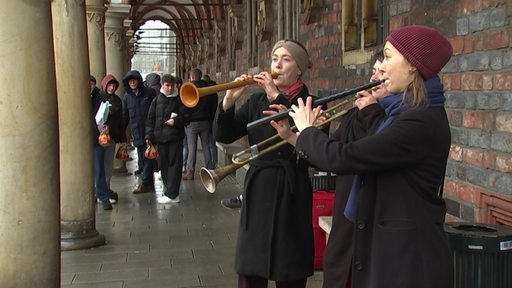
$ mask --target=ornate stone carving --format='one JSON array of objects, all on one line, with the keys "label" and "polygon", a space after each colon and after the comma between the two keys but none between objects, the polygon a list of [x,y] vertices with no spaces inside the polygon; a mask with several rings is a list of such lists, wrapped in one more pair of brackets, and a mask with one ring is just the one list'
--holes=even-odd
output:
[{"label": "ornate stone carving", "polygon": [[266,5],[265,0],[259,0],[258,2],[257,15],[257,23],[256,32],[259,37],[261,42],[262,41],[269,40],[271,36],[271,24],[269,19],[270,13],[269,9],[269,5]]},{"label": "ornate stone carving", "polygon": [[323,0],[300,0],[300,9],[301,13],[305,14],[305,23],[308,24],[314,23],[320,21],[322,14],[323,4]]},{"label": "ornate stone carving", "polygon": [[223,55],[225,52],[225,41],[223,41],[223,39],[225,40],[225,36],[222,31],[225,31],[225,26],[226,26],[225,22],[215,21],[215,27],[214,44],[215,54],[219,55]]},{"label": "ornate stone carving", "polygon": [[94,23],[97,28],[101,31],[103,32],[104,30],[105,19],[105,15],[104,11],[102,12],[89,12],[88,10],[87,15],[87,19],[89,23]]},{"label": "ornate stone carving", "polygon": [[106,41],[112,42],[115,46],[116,47],[120,49],[122,48],[124,43],[123,40],[121,33],[117,32],[107,31],[106,33],[105,31]]},{"label": "ornate stone carving", "polygon": [[213,30],[204,30],[202,31],[203,37],[203,52],[204,52],[203,56],[206,61],[209,60],[213,59],[213,48],[214,50],[212,38],[214,35]]},{"label": "ornate stone carving", "polygon": [[243,4],[237,4],[235,5],[229,5],[228,9],[230,25],[230,44],[235,50],[243,48],[242,47],[244,35],[243,24],[244,17],[243,19],[244,8]]}]

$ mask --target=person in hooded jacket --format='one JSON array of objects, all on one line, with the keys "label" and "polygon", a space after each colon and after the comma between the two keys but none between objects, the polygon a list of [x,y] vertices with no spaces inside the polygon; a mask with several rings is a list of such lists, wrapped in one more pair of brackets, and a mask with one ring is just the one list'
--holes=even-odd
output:
[{"label": "person in hooded jacket", "polygon": [[125,144],[126,140],[125,125],[123,124],[122,107],[122,99],[115,93],[119,87],[119,83],[115,77],[111,74],[107,74],[101,81],[101,94],[103,101],[108,101],[110,104],[108,117],[105,124],[108,130],[112,143],[110,146],[105,147],[105,168],[106,180],[109,191],[110,198],[112,203],[118,202],[118,194],[111,189],[110,182],[112,176],[115,151],[116,144],[121,143]]},{"label": "person in hooded jacket", "polygon": [[109,192],[106,181],[104,162],[105,162],[105,148],[99,144],[98,140],[101,130],[106,129],[104,124],[100,128],[95,118],[95,117],[103,101],[101,94],[101,90],[96,86],[96,78],[91,75],[89,80],[91,95],[91,113],[92,111],[91,119],[93,142],[94,183],[96,198],[101,203],[104,210],[112,210],[112,205],[109,196]]},{"label": "person in hooded jacket", "polygon": [[151,105],[146,123],[146,140],[158,145],[158,150],[160,158],[160,163],[162,179],[164,186],[164,196],[157,198],[157,202],[163,204],[180,202],[179,195],[183,158],[182,148],[185,131],[183,127],[189,123],[187,111],[180,98],[178,92],[176,85],[176,80],[171,74],[164,74],[162,77],[162,86],[160,92],[153,101]]},{"label": "person in hooded jacket", "polygon": [[157,95],[160,93],[161,85],[161,77],[159,74],[155,73],[150,73],[146,75],[144,85],[155,90],[155,95]]},{"label": "person in hooded jacket", "polygon": [[142,177],[141,182],[133,191],[134,194],[141,193],[154,192],[154,181],[153,174],[157,165],[155,159],[147,159],[144,155],[146,147],[145,138],[146,120],[151,103],[156,95],[154,89],[144,86],[142,77],[139,71],[133,69],[125,75],[122,81],[126,92],[124,96],[122,110],[125,126],[130,122],[133,143],[137,150],[139,169],[142,169]]},{"label": "person in hooded jacket", "polygon": [[[438,74],[452,56],[453,49],[449,40],[437,30],[420,24],[396,28],[388,35],[384,48],[384,60],[379,68],[385,80],[384,86],[391,94],[378,100],[381,107],[374,105],[377,109],[361,109],[361,113],[369,112],[371,116],[385,115],[383,119],[369,136],[347,143],[327,137],[312,125],[322,111],[311,107],[312,99],[308,98],[305,104],[301,98],[289,114],[299,131],[298,135],[291,130],[288,120],[270,121],[281,137],[294,146],[301,158],[322,169],[341,175],[355,174],[344,211],[345,216],[355,225],[354,233],[352,269],[352,288],[400,287],[431,288],[454,288],[454,263],[449,240],[444,228],[446,205],[442,195],[443,182],[451,140],[450,126],[444,106],[445,102],[444,89]],[[285,111],[286,107],[279,107],[279,111]]]}]

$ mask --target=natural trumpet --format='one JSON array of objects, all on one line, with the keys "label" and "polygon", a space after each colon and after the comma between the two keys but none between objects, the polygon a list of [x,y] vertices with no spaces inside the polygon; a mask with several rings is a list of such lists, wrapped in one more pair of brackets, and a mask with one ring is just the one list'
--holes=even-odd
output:
[{"label": "natural trumpet", "polygon": [[[384,83],[385,79],[383,79],[360,86],[355,88],[350,89],[346,91],[318,99],[313,102],[313,106],[317,106],[336,100],[344,98],[361,91],[370,89],[383,83]],[[269,123],[272,120],[280,120],[287,117],[289,113],[293,109],[288,109],[286,110],[261,119],[248,123],[246,127],[248,131],[265,123]]]},{"label": "natural trumpet", "polygon": [[[212,94],[230,89],[247,85],[255,84],[256,82],[252,78],[241,81],[234,81],[226,83],[203,87],[198,88],[197,86],[190,82],[183,83],[180,89],[180,98],[183,104],[188,107],[191,108],[195,107],[199,102],[199,98],[203,96]],[[280,74],[276,72],[271,72],[271,77],[275,80]]]},{"label": "natural trumpet", "polygon": [[216,191],[216,185],[223,179],[228,175],[235,171],[241,167],[245,164],[231,163],[231,164],[211,170],[204,167],[201,168],[200,173],[200,177],[203,185],[208,192],[213,193]]},{"label": "natural trumpet", "polygon": [[[216,185],[225,177],[251,161],[261,156],[286,144],[286,140],[282,140],[260,151],[262,147],[272,141],[276,140],[280,136],[277,134],[259,143],[248,148],[233,155],[231,164],[211,170],[203,167],[200,172],[200,177],[203,185],[208,192],[213,193],[216,191]],[[348,110],[344,110],[337,112],[335,111],[345,104],[355,99],[355,95],[323,111],[323,115],[330,116],[326,120],[316,124],[315,127],[321,127],[347,113]],[[296,128],[294,125],[291,130]]]}]

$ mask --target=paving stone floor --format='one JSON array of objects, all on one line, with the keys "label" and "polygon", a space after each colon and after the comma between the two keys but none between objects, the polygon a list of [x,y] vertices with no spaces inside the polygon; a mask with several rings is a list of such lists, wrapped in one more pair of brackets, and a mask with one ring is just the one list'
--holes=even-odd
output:
[{"label": "paving stone floor", "polygon": [[[155,173],[156,192],[136,195],[131,193],[139,178],[130,173],[136,170],[136,160],[126,162],[129,174],[115,174],[111,182],[112,189],[118,192],[119,200],[112,211],[104,211],[97,203],[96,218],[96,230],[106,237],[107,244],[96,248],[61,252],[61,287],[86,288],[151,288],[174,287],[192,288],[197,287],[237,287],[237,276],[233,269],[236,238],[240,213],[238,209],[232,210],[220,206],[220,200],[240,193],[241,187],[232,176],[228,176],[218,184],[217,192],[212,194],[207,192],[202,185],[197,173],[203,165],[202,152],[198,150],[197,169],[194,181],[182,181],[179,204],[158,204],[155,199],[162,194],[162,184],[158,173]],[[308,281],[307,288],[320,288],[322,283],[322,271],[317,271]],[[269,282],[269,288],[275,287],[274,282]],[[136,153],[132,152],[132,157],[136,157]]]}]

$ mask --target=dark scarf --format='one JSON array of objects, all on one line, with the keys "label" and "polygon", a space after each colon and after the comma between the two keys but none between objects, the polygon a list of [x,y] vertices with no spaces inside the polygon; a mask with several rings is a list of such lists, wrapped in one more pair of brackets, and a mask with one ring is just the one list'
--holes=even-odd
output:
[{"label": "dark scarf", "polygon": [[[410,105],[402,102],[403,94],[392,94],[379,100],[380,105],[384,108],[387,116],[377,129],[375,134],[379,133],[392,122],[395,117],[401,113],[409,109]],[[444,88],[438,76],[425,81],[425,85],[427,96],[427,100],[426,107],[443,107],[445,102],[444,92]],[[344,212],[345,217],[355,223],[357,207],[357,195],[361,185],[362,175],[356,174],[354,178],[348,200]]]}]

